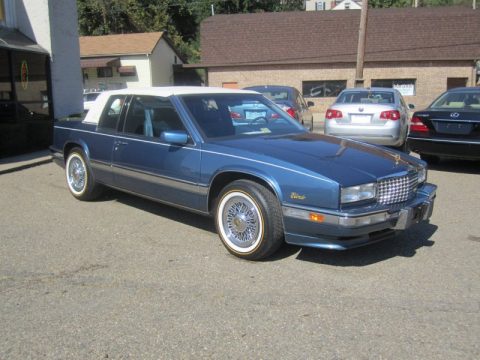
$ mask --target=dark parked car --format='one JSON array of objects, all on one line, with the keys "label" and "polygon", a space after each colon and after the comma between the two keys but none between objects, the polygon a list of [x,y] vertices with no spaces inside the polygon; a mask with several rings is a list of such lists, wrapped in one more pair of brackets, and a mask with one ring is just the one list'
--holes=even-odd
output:
[{"label": "dark parked car", "polygon": [[444,93],[439,97],[426,109],[422,111],[415,112],[411,121],[408,139],[408,145],[411,150],[419,153],[422,159],[432,162],[437,162],[440,157],[480,160],[480,87],[472,87],[468,88],[455,88]]},{"label": "dark parked car", "polygon": [[313,115],[309,108],[315,104],[310,101],[307,102],[296,88],[288,86],[266,85],[261,86],[256,86],[246,87],[245,90],[252,90],[260,93],[274,102],[290,115],[311,131],[313,128]]},{"label": "dark parked car", "polygon": [[[78,200],[90,200],[98,196],[102,186],[109,186],[214,218],[221,241],[232,254],[245,259],[260,259],[273,253],[284,241],[291,244],[336,250],[342,250],[368,244],[395,236],[395,230],[404,230],[431,217],[437,186],[428,183],[426,164],[419,159],[398,152],[344,139],[311,133],[270,101],[256,92],[202,87],[164,87],[148,89],[127,89],[102,93],[83,121],[59,121],[55,123],[52,151],[55,161],[65,168],[68,189]],[[275,116],[275,121],[254,121],[241,125],[235,124],[231,116],[231,108],[251,108],[253,104]]]}]

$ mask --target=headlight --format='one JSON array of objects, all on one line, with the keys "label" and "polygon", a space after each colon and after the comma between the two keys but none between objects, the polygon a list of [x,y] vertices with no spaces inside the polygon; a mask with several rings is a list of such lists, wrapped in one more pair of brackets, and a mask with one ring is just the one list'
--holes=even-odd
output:
[{"label": "headlight", "polygon": [[418,170],[418,184],[420,184],[426,181],[427,175],[427,171],[426,167],[420,167]]},{"label": "headlight", "polygon": [[361,185],[356,186],[341,188],[341,204],[356,202],[370,199],[375,198],[376,194],[376,183],[371,183],[367,184]]}]

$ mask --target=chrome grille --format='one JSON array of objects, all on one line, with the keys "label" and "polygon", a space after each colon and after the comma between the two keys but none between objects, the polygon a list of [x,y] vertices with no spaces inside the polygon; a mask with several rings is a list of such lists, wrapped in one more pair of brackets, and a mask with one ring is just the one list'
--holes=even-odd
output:
[{"label": "chrome grille", "polygon": [[379,181],[377,187],[377,199],[380,204],[391,204],[398,203],[406,201],[410,199],[414,196],[417,189],[418,183],[418,172],[412,172],[407,175],[403,176],[389,178]]}]

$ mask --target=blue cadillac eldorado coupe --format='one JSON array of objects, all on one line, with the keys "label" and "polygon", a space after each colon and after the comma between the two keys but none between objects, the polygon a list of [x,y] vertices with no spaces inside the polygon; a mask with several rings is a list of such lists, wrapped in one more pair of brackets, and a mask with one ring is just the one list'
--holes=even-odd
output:
[{"label": "blue cadillac eldorado coupe", "polygon": [[[107,91],[101,94],[83,121],[56,121],[54,129],[54,143],[51,148],[54,160],[65,168],[68,187],[73,196],[81,200],[90,200],[98,197],[104,185],[202,214],[213,216],[219,236],[228,251],[239,257],[253,260],[270,256],[284,242],[304,246],[342,250],[386,239],[418,222],[428,220],[432,213],[437,186],[427,183],[427,168],[423,161],[398,152],[354,141],[310,133],[276,105],[256,92],[198,87],[167,87],[138,90]],[[239,112],[243,121],[236,121]]]}]

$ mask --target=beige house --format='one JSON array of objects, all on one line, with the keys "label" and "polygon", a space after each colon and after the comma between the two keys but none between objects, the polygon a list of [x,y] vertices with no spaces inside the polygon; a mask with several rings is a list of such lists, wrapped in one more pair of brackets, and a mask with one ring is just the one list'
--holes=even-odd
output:
[{"label": "beige house", "polygon": [[172,43],[164,32],[152,32],[150,33],[143,33],[97,36],[84,36],[79,38],[80,46],[81,65],[85,91],[130,88],[139,88],[155,86],[174,85],[174,70],[175,66],[181,67],[184,61],[174,48]]},{"label": "beige house", "polygon": [[[356,58],[360,11],[316,11],[281,13],[267,13],[232,15],[219,15],[208,18],[201,25],[201,38],[202,60],[200,66],[208,70],[208,85],[240,88],[262,84],[294,86],[300,90],[307,99],[315,103],[313,111],[324,112],[342,89],[355,86]],[[363,78],[366,87],[380,86],[398,88],[405,96],[407,102],[415,105],[417,109],[426,106],[441,93],[451,87],[475,85],[478,80],[477,62],[480,58],[480,11],[462,7],[437,7],[433,8],[409,8],[369,9],[364,73]]]}]

